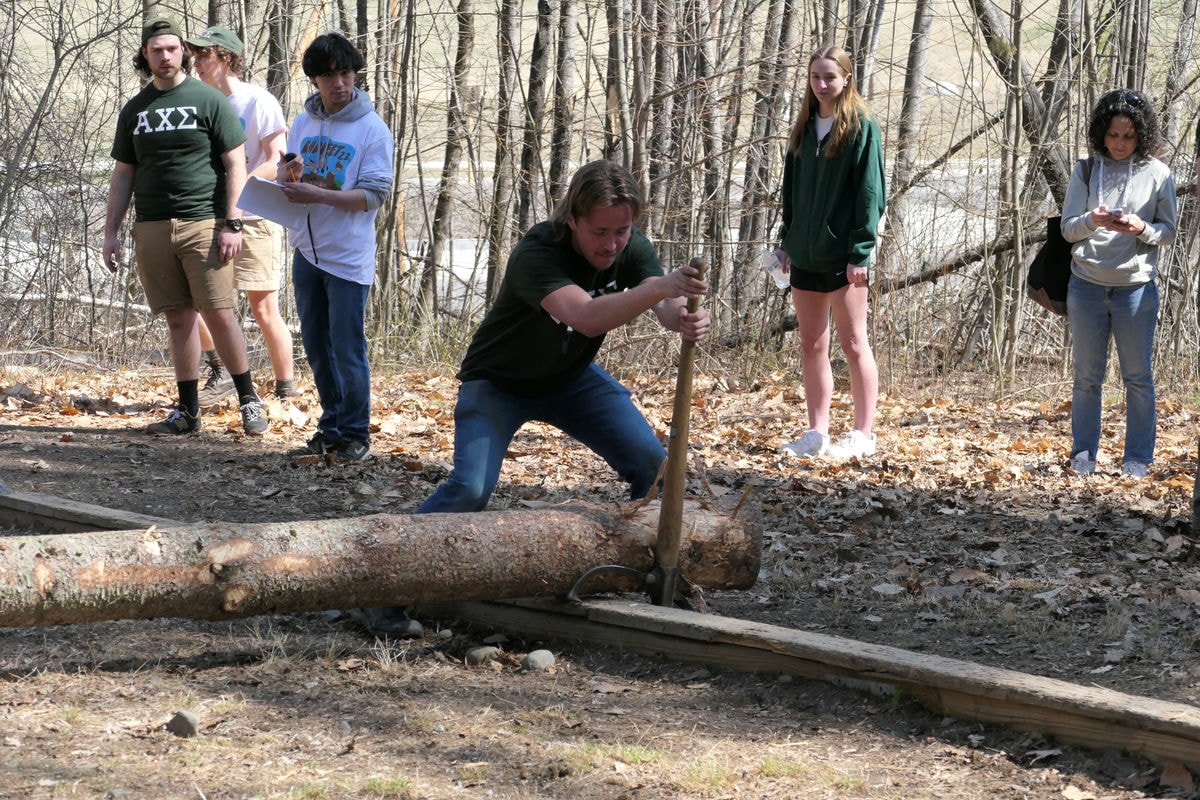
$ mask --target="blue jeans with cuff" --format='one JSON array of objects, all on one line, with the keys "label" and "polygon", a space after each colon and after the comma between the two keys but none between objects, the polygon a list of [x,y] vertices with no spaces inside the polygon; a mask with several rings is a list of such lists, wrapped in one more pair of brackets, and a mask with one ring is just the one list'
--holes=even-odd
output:
[{"label": "blue jeans with cuff", "polygon": [[1094,461],[1097,455],[1101,430],[1102,396],[1110,338],[1114,340],[1126,398],[1126,425],[1123,461],[1150,464],[1153,459],[1156,437],[1156,410],[1152,355],[1159,305],[1159,293],[1154,281],[1132,286],[1106,287],[1072,276],[1068,285],[1067,305],[1073,343],[1074,375],[1072,398],[1072,457],[1086,450]]},{"label": "blue jeans with cuff", "polygon": [[470,380],[461,385],[455,411],[455,450],[452,474],[414,513],[471,512],[484,510],[498,480],[504,456],[516,431],[529,420],[551,424],[599,454],[630,486],[631,499],[647,495],[667,454],[647,421],[634,405],[629,391],[594,363],[567,387],[547,395],[524,397],[505,393],[486,380]]},{"label": "blue jeans with cuff", "polygon": [[370,375],[364,319],[369,287],[337,277],[314,266],[296,249],[293,260],[293,280],[297,311],[301,325],[301,337],[322,407],[318,430],[328,444],[335,445],[345,439],[369,443],[370,395]]}]

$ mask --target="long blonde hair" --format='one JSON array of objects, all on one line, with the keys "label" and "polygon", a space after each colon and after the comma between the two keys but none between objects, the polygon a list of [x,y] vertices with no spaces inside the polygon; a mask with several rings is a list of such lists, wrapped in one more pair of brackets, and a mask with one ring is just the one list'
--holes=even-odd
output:
[{"label": "long blonde hair", "polygon": [[[816,61],[826,59],[835,61],[846,77],[846,83],[843,90],[835,100],[834,120],[825,149],[829,156],[837,156],[858,130],[860,123],[860,116],[869,112],[867,104],[857,90],[854,80],[853,66],[850,56],[842,47],[828,46],[813,53],[808,62],[809,71]],[[798,152],[804,137],[808,122],[817,113],[819,102],[812,88],[811,73],[806,71],[806,89],[798,117],[792,127],[788,142],[788,152]]]}]

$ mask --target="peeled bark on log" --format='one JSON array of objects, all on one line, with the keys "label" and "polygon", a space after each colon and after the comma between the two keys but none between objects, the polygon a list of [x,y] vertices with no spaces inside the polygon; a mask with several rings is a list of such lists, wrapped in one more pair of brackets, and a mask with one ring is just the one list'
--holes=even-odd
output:
[{"label": "peeled bark on log", "polygon": [[[658,506],[654,501],[628,516],[612,510],[577,504],[542,510],[507,510],[467,514],[379,515],[333,520],[252,524],[219,523],[172,528],[0,538],[0,626],[37,626],[105,620],[180,617],[216,620],[267,614],[346,608],[566,595],[584,572],[599,565],[620,565],[645,573],[653,568]],[[761,557],[761,529],[753,512],[727,517],[689,502],[685,510],[680,570],[694,585],[714,589],[747,588],[755,583]],[[637,579],[605,572],[588,581],[587,592],[641,590]]]}]

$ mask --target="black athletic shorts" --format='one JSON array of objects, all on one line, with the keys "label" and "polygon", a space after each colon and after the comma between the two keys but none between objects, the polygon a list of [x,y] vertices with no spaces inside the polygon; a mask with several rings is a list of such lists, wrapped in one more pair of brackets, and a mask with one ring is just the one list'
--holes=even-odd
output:
[{"label": "black athletic shorts", "polygon": [[790,281],[791,287],[800,290],[824,293],[834,292],[849,284],[845,267],[836,272],[816,272],[798,269],[793,265],[790,269]]}]

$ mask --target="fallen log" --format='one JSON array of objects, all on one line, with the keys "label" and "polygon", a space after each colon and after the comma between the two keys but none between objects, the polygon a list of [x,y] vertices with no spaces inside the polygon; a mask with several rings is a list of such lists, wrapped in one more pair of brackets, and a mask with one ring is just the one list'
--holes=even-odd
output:
[{"label": "fallen log", "polygon": [[[599,565],[618,565],[643,574],[654,567],[658,502],[652,502],[627,512],[575,504],[540,510],[508,510],[464,514],[382,515],[315,521],[249,524],[220,523],[134,530],[0,538],[0,627],[37,626],[105,620],[180,617],[216,620],[267,614],[359,607],[567,595],[581,575]],[[756,515],[745,510],[728,517],[689,501],[684,514],[685,543],[680,552],[680,571],[696,586],[714,589],[747,588],[755,583],[761,557],[761,532]],[[590,592],[643,590],[639,581],[622,571],[599,572],[585,587]]]}]

